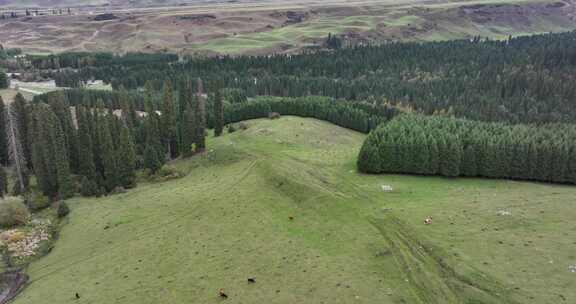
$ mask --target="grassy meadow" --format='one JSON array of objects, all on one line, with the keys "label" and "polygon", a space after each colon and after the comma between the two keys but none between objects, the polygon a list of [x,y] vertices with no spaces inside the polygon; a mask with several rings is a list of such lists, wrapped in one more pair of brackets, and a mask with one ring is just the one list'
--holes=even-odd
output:
[{"label": "grassy meadow", "polygon": [[[508,181],[387,175],[369,176],[357,174],[354,161],[365,135],[312,119],[283,117],[279,120],[260,119],[247,122],[249,129],[209,140],[209,152],[191,159],[177,161],[170,165],[190,173],[181,179],[155,184],[143,184],[127,193],[101,198],[76,198],[68,201],[72,211],[52,252],[29,266],[30,283],[14,304],[54,303],[221,303],[216,291],[223,287],[229,297],[226,303],[571,303],[576,302],[576,274],[569,271],[570,265],[576,264],[576,187]],[[383,192],[382,185],[392,185],[393,192]],[[427,216],[434,218],[431,226],[422,223]],[[247,283],[248,277],[256,277],[256,284]]]}]

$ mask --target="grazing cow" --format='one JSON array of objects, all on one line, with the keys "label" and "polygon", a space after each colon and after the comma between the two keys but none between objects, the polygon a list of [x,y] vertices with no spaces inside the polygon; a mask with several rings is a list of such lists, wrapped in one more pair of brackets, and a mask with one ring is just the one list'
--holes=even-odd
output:
[{"label": "grazing cow", "polygon": [[292,221],[294,220],[294,217],[293,216],[289,216],[289,220]]},{"label": "grazing cow", "polygon": [[79,293],[75,293],[75,297],[76,299],[80,299],[80,297]]},{"label": "grazing cow", "polygon": [[224,291],[223,289],[220,289],[218,292],[219,297],[224,298],[222,299],[227,299],[228,297],[228,296]]},{"label": "grazing cow", "polygon": [[248,283],[256,283],[256,278],[252,277],[247,279]]},{"label": "grazing cow", "polygon": [[432,217],[427,217],[424,221],[425,224],[428,225],[432,224]]}]

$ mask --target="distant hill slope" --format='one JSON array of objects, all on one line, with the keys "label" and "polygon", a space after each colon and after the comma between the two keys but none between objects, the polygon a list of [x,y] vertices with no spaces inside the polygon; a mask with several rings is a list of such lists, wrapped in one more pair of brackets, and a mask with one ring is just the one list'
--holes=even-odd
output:
[{"label": "distant hill slope", "polygon": [[[49,13],[41,16],[25,17],[23,10],[18,13],[19,18],[0,19],[0,40],[5,46],[22,48],[25,52],[42,53],[73,51],[111,51],[115,52],[144,51],[148,52],[165,51],[186,53],[219,54],[260,54],[297,52],[305,48],[317,48],[323,44],[329,33],[340,35],[353,42],[378,41],[425,41],[470,38],[476,36],[504,39],[511,35],[524,35],[538,33],[567,31],[576,29],[576,0],[564,0],[553,2],[534,0],[484,0],[480,1],[462,0],[455,1],[397,0],[325,0],[320,3],[308,0],[296,0],[292,2],[277,0],[87,0],[80,1],[66,0],[42,1],[38,0],[0,0],[0,5],[16,4],[23,8],[33,5],[49,5],[67,6],[83,4],[101,5],[74,9],[72,15],[54,16]],[[96,19],[95,15],[103,12],[111,12],[116,16],[107,20]],[[152,8],[143,8],[150,5],[163,6]],[[184,3],[191,5],[177,6]]]},{"label": "distant hill slope", "polygon": [[138,7],[154,6],[177,5],[187,3],[197,3],[208,2],[205,0],[0,0],[0,7],[14,7],[18,8],[25,7],[69,7],[92,6],[105,6]]}]

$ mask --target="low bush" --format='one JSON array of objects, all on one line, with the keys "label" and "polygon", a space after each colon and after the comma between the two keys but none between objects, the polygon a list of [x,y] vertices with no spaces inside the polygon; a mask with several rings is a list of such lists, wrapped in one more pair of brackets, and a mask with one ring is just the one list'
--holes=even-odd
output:
[{"label": "low bush", "polygon": [[28,222],[30,218],[30,213],[27,206],[24,203],[22,199],[13,197],[0,200],[0,226],[5,227],[12,227],[18,225],[22,225]]},{"label": "low bush", "polygon": [[231,124],[227,125],[228,134],[229,133],[234,133],[236,130],[236,126],[235,128],[234,124]]},{"label": "low bush", "polygon": [[170,166],[163,166],[163,167],[159,169],[156,173],[152,174],[151,175],[149,171],[146,175],[145,180],[149,181],[150,182],[160,182],[167,181],[184,177],[186,174],[183,172],[174,167]]},{"label": "low bush", "polygon": [[64,202],[63,201],[59,203],[57,211],[57,214],[59,218],[62,218],[68,215],[70,211],[68,205]]},{"label": "low bush", "polygon": [[276,112],[271,112],[268,114],[268,118],[274,120],[274,119],[278,119],[282,117],[281,116],[280,113]]},{"label": "low bush", "polygon": [[95,182],[90,180],[86,177],[83,177],[81,183],[80,188],[80,192],[82,196],[88,197],[93,196],[97,196],[99,192],[98,186]]},{"label": "low bush", "polygon": [[46,208],[49,207],[51,202],[49,197],[46,196],[41,193],[37,192],[32,192],[28,197],[26,201],[26,204],[31,211],[38,211]]},{"label": "low bush", "polygon": [[238,129],[241,130],[246,130],[248,129],[248,125],[246,123],[242,122],[241,122],[239,123],[238,124]]}]

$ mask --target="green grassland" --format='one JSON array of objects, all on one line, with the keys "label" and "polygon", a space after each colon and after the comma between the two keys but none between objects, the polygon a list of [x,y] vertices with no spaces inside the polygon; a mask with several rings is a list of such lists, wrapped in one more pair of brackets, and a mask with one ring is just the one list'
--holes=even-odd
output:
[{"label": "green grassland", "polygon": [[[68,201],[72,211],[53,252],[29,266],[30,284],[14,304],[60,303],[221,303],[216,291],[223,287],[229,296],[227,303],[572,303],[576,300],[576,275],[567,268],[576,262],[575,187],[507,181],[386,175],[370,176],[357,174],[354,160],[365,135],[312,119],[283,117],[279,120],[260,119],[247,122],[249,129],[209,140],[209,152],[189,160],[177,161],[171,165],[190,173],[185,178],[157,184],[143,184],[127,193],[96,199],[77,198]],[[423,218],[433,216],[433,225],[423,225]],[[381,185],[392,185],[393,192],[382,192]],[[256,277],[257,284],[247,284],[247,277]],[[77,291],[82,299],[73,299]]]},{"label": "green grassland", "polygon": [[[483,0],[481,1],[460,1],[423,3],[399,3],[395,6],[379,5],[372,3],[365,7],[334,8],[330,11],[311,16],[302,22],[269,29],[238,33],[220,32],[228,36],[192,44],[191,50],[230,54],[261,53],[276,51],[293,51],[320,43],[329,33],[343,35],[353,41],[357,39],[380,42],[386,40],[417,41],[437,41],[470,38],[476,36],[488,37],[492,39],[507,39],[510,35],[516,36],[565,31],[576,29],[574,23],[567,14],[548,8],[546,2],[535,0]],[[472,9],[472,5],[483,5],[483,7]]]},{"label": "green grassland", "polygon": [[267,31],[234,35],[230,37],[220,38],[214,39],[202,44],[195,45],[193,49],[200,50],[207,50],[220,53],[236,54],[240,54],[247,51],[261,49],[270,49],[282,45],[286,45],[291,48],[300,48],[308,44],[313,41],[327,37],[329,33],[342,33],[348,31],[364,32],[373,29],[376,25],[376,17],[372,16],[350,16],[346,17],[330,17],[314,19],[307,22],[275,28]]}]

